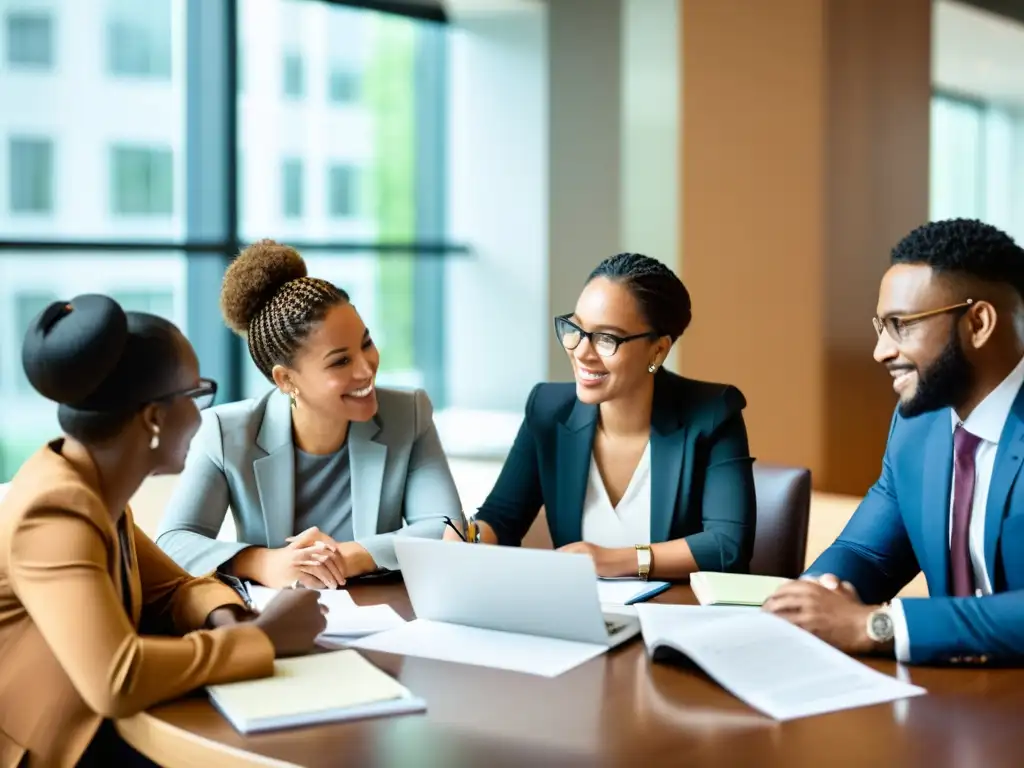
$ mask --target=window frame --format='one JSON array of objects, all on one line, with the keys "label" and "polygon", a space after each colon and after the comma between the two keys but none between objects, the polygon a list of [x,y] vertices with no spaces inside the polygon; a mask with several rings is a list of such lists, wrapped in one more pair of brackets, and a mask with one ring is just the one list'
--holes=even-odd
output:
[{"label": "window frame", "polygon": [[[186,315],[189,329],[211,329],[190,333],[206,375],[219,380],[218,403],[241,399],[247,352],[244,341],[225,328],[219,313],[219,287],[225,269],[244,244],[239,233],[239,183],[241,156],[238,133],[239,85],[238,5],[241,0],[186,0],[184,177],[175,178],[178,166],[172,161],[172,209],[180,203],[174,189],[184,189],[185,235],[179,239],[6,238],[0,233],[0,249],[60,253],[181,252],[187,259]],[[300,252],[335,252],[337,258],[374,252],[382,258],[414,256],[414,361],[437,409],[444,405],[444,334],[437,332],[444,320],[445,260],[470,254],[468,246],[446,239],[446,87],[447,45],[443,13],[412,4],[371,2],[362,0],[295,0],[304,3],[345,6],[405,16],[423,21],[415,53],[415,118],[417,125],[415,154],[416,224],[412,239],[403,242],[325,238],[310,242],[290,241]],[[160,76],[111,72],[109,50],[104,52],[105,73],[119,78]],[[302,98],[310,98],[312,84],[304,61]],[[56,208],[60,191],[51,186],[52,205]],[[56,165],[58,147],[54,144],[51,163]],[[303,189],[303,203],[309,206],[308,190]],[[105,24],[109,37],[111,16],[108,12]],[[112,167],[105,183],[110,187],[113,175]],[[51,35],[56,34],[56,20],[51,23]]]}]

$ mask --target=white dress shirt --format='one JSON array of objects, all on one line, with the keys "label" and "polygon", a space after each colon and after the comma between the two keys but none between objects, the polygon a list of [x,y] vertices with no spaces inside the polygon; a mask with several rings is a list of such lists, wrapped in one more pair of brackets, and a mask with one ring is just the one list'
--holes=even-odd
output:
[{"label": "white dress shirt", "polygon": [[618,548],[650,543],[651,484],[650,469],[650,444],[648,443],[622,497],[617,505],[612,505],[595,459],[592,454],[582,520],[582,536],[584,541],[603,547]]},{"label": "white dress shirt", "polygon": [[[978,595],[991,595],[992,589],[985,561],[984,540],[986,506],[999,440],[1013,404],[1024,381],[1024,358],[1013,370],[971,413],[963,424],[964,429],[981,439],[975,453],[975,477],[969,533],[969,549],[974,577]],[[895,653],[898,660],[905,663],[910,661],[910,639],[904,611],[900,599],[893,599],[890,612],[893,619]],[[949,535],[951,539],[954,477],[951,482]],[[951,432],[961,423],[956,413],[951,410]]]}]

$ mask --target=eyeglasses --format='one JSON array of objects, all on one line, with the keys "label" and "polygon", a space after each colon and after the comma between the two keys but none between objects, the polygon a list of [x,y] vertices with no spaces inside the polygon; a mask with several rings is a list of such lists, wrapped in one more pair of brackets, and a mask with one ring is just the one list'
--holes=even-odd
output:
[{"label": "eyeglasses", "polygon": [[571,321],[568,315],[554,317],[554,324],[556,336],[564,348],[568,351],[576,349],[584,338],[588,339],[596,352],[602,357],[610,357],[614,355],[621,344],[638,339],[657,339],[659,335],[652,331],[624,337],[605,332],[587,332]]},{"label": "eyeglasses", "polygon": [[883,317],[873,316],[872,321],[876,333],[879,338],[884,329],[895,342],[906,341],[907,327],[913,324],[932,317],[952,312],[966,310],[975,303],[973,299],[968,299],[960,303],[918,313],[903,315],[894,315]]},{"label": "eyeglasses", "polygon": [[450,517],[445,516],[444,520],[446,525],[454,530],[463,542],[480,543],[480,537],[479,528],[473,520],[469,519],[463,513],[462,517],[466,528],[466,533],[463,532]]},{"label": "eyeglasses", "polygon": [[185,397],[193,399],[198,409],[203,410],[211,406],[215,399],[217,391],[217,386],[216,382],[210,379],[200,378],[198,386],[183,390],[173,392],[158,398],[153,402],[166,402],[181,397]]}]

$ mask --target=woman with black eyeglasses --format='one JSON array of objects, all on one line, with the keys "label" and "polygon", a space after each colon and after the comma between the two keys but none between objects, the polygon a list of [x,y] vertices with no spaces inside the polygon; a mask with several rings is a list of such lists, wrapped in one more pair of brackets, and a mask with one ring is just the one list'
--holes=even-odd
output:
[{"label": "woman with black eyeglasses", "polygon": [[[23,364],[29,382],[41,395],[58,404],[58,419],[64,435],[44,446],[17,471],[0,506],[0,753],[2,765],[153,765],[119,739],[112,722],[206,685],[271,675],[275,656],[307,652],[326,625],[314,592],[287,589],[259,617],[248,612],[239,594],[217,580],[190,577],[135,526],[128,503],[148,475],[181,472],[190,441],[200,424],[199,409],[211,404],[217,390],[214,382],[200,378],[195,351],[177,328],[159,316],[126,312],[108,296],[87,295],[49,305],[31,324],[23,345]],[[160,629],[160,636],[147,634],[145,629]]]},{"label": "woman with black eyeglasses", "polygon": [[572,314],[555,318],[555,334],[567,353],[574,374],[575,384],[539,383],[529,396],[523,423],[495,487],[475,517],[469,535],[451,526],[444,537],[518,546],[543,505],[553,545],[563,551],[590,554],[599,576],[680,579],[698,570],[741,572],[748,570],[755,533],[755,501],[751,459],[742,411],[746,400],[736,387],[687,379],[663,370],[669,351],[692,320],[689,291],[672,271],[651,257],[626,253],[606,259],[592,272]]}]

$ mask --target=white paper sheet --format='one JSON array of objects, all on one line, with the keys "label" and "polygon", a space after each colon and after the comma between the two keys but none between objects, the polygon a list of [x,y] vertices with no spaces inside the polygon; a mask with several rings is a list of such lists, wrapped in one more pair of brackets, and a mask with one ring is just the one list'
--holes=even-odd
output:
[{"label": "white paper sheet", "polygon": [[754,708],[779,721],[891,701],[927,693],[924,689],[895,679],[872,669],[780,618],[760,610],[742,608],[658,605],[637,605],[645,645],[651,653],[659,646],[668,646],[684,654],[727,690]]},{"label": "white paper sheet", "polygon": [[484,629],[424,620],[414,620],[398,628],[366,637],[348,644],[349,647],[494,668],[547,677],[555,677],[607,651],[607,646]]},{"label": "white paper sheet", "polygon": [[[391,629],[402,625],[406,622],[390,606],[385,604],[367,606],[357,606],[346,590],[318,590],[318,601],[329,609],[327,616],[327,628],[321,636],[331,638],[358,637]],[[250,584],[246,586],[257,610],[263,610],[269,601],[277,594],[278,590]]]},{"label": "white paper sheet", "polygon": [[625,605],[645,594],[660,592],[668,586],[668,582],[658,581],[646,581],[639,579],[621,578],[613,579],[598,579],[597,584],[599,599],[602,604],[615,605]]}]

